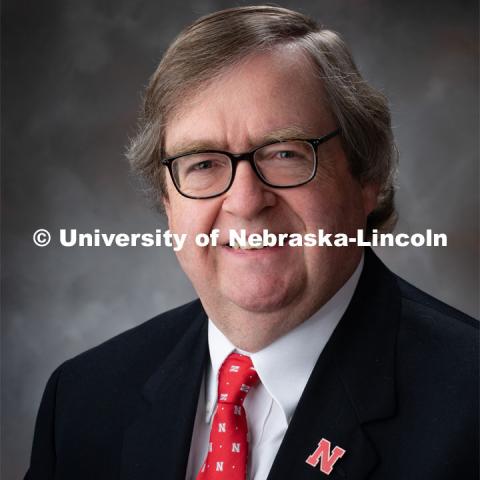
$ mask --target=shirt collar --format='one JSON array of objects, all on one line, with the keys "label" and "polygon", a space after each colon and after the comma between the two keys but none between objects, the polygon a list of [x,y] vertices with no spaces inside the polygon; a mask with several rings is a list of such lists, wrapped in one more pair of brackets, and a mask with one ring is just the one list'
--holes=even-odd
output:
[{"label": "shirt collar", "polygon": [[308,380],[320,355],[338,323],[346,310],[356,288],[363,266],[364,261],[363,256],[353,274],[328,302],[324,305],[311,317],[292,330],[263,349],[255,353],[244,352],[236,348],[229,340],[216,326],[210,318],[208,328],[208,341],[212,368],[207,370],[206,387],[206,421],[209,422],[217,401],[217,382],[219,369],[229,354],[235,351],[249,355],[262,383],[275,402],[279,405],[289,423]]}]

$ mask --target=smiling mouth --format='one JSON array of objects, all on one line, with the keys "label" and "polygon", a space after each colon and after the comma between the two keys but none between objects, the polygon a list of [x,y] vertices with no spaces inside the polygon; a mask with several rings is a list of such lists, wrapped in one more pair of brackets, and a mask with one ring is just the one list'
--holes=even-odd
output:
[{"label": "smiling mouth", "polygon": [[236,250],[260,250],[266,248],[270,248],[270,246],[268,245],[258,245],[258,243],[252,244],[248,242],[244,243],[240,243],[240,242],[234,240],[233,242],[225,244],[226,247]]},{"label": "smiling mouth", "polygon": [[242,229],[239,234],[236,230],[230,230],[229,237],[222,242],[222,246],[234,250],[246,251],[271,250],[271,249],[275,250],[284,247],[289,246],[288,240],[291,234],[289,233],[282,233],[270,232],[264,228],[262,233],[258,232],[247,232]]}]

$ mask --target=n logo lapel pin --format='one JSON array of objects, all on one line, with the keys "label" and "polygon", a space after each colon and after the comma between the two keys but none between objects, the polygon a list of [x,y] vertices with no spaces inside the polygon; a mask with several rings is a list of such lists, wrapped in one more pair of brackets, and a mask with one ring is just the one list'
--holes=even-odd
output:
[{"label": "n logo lapel pin", "polygon": [[316,467],[320,463],[320,471],[326,475],[330,475],[336,462],[344,455],[346,451],[342,447],[336,446],[331,452],[331,443],[326,438],[322,438],[318,444],[318,446],[314,452],[306,458],[306,463],[312,467]]}]

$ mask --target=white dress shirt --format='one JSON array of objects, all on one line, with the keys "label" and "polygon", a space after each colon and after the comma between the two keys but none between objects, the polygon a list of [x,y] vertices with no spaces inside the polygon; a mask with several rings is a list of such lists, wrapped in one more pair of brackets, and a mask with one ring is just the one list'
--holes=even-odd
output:
[{"label": "white dress shirt", "polygon": [[306,384],[320,355],[351,300],[359,279],[363,264],[363,256],[354,273],[338,292],[318,311],[310,318],[265,348],[255,353],[250,353],[237,349],[215,325],[209,318],[208,341],[211,362],[207,367],[200,391],[187,469],[186,480],[195,480],[206,457],[211,423],[217,400],[217,382],[219,369],[226,358],[234,351],[249,355],[258,374],[261,382],[249,392],[244,403],[250,436],[249,445],[248,479],[253,480],[266,480],[276,455]]}]

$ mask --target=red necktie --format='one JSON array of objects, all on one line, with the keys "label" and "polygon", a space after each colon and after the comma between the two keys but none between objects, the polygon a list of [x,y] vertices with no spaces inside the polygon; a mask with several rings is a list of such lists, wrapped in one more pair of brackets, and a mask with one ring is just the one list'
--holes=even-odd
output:
[{"label": "red necktie", "polygon": [[245,480],[247,471],[248,443],[247,434],[248,430],[245,412],[242,404],[248,392],[259,380],[258,375],[253,366],[250,357],[232,352],[226,359],[219,370],[218,387],[218,398],[216,411],[212,422],[207,457],[198,475],[196,480]]}]

